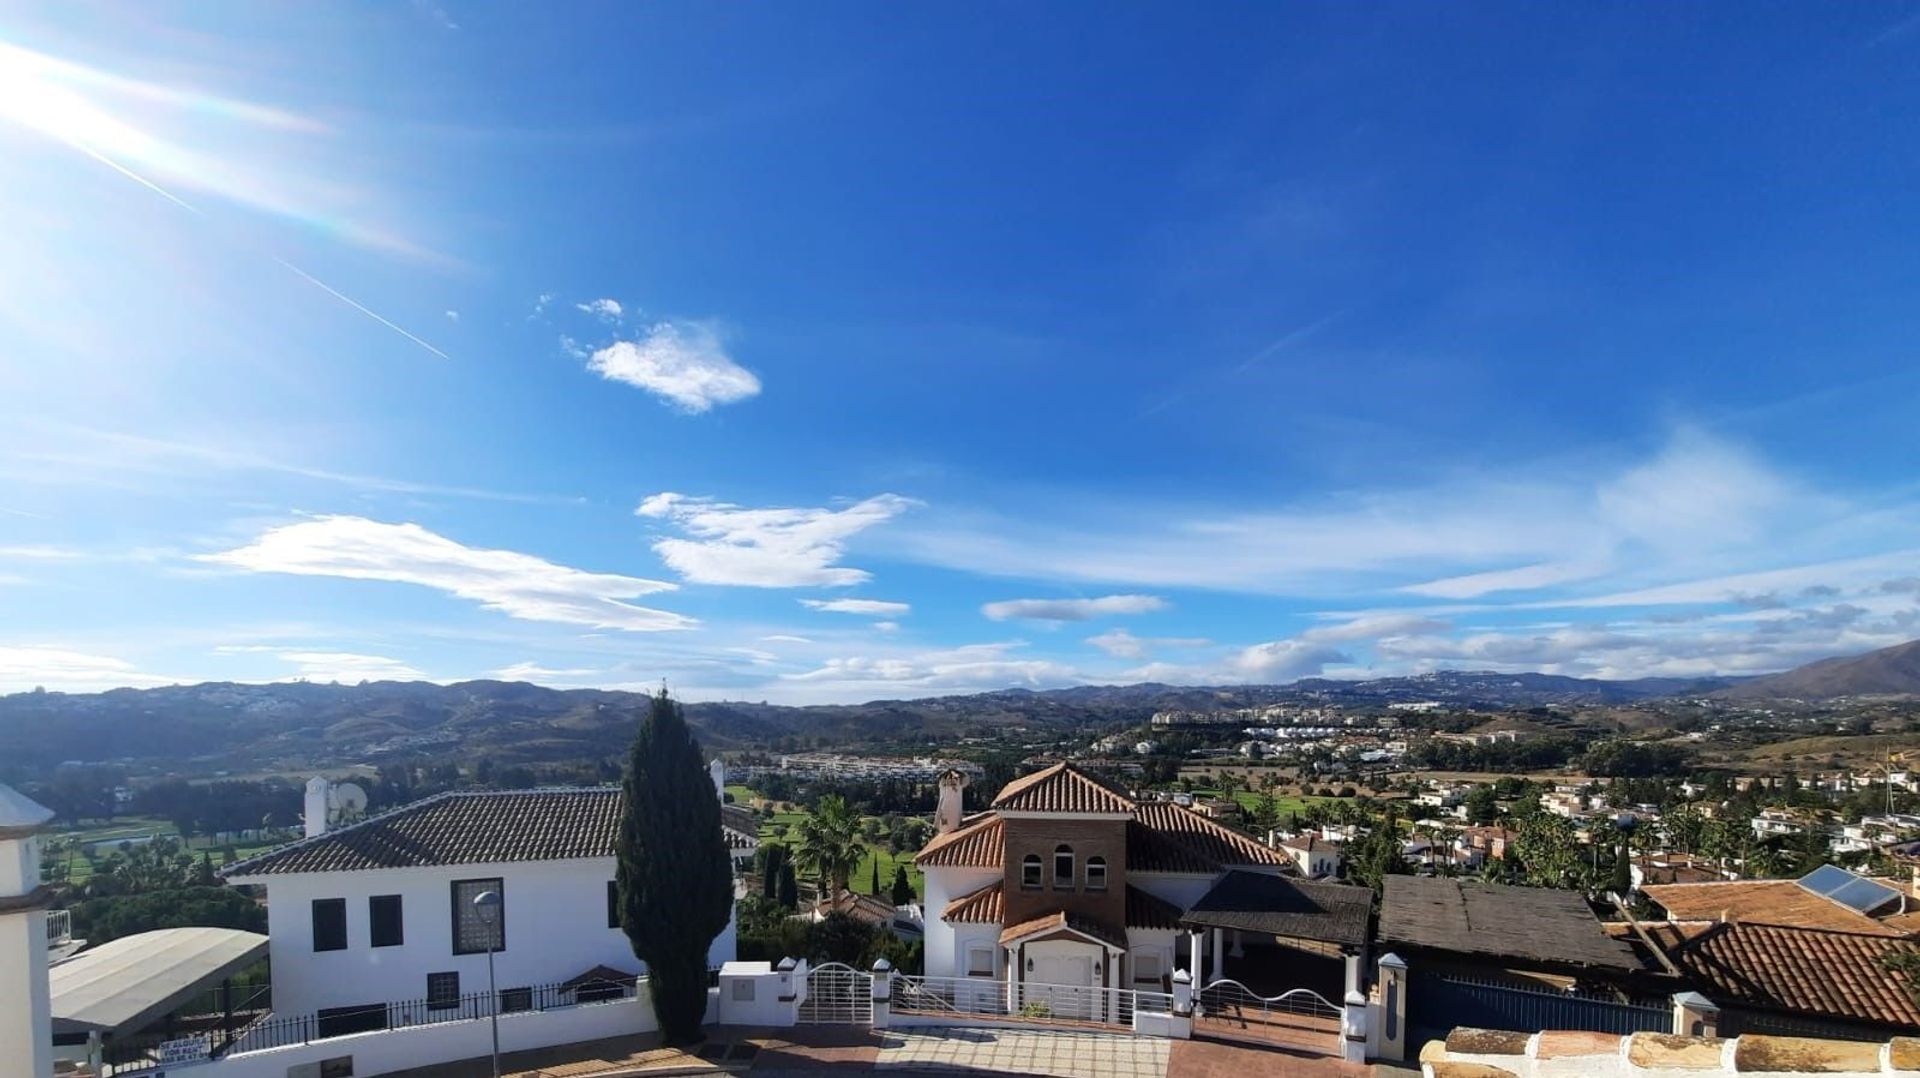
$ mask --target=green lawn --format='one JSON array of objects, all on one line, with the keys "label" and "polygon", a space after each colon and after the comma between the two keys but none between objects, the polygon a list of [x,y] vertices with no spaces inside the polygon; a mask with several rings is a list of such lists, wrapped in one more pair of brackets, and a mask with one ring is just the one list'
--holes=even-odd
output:
[{"label": "green lawn", "polygon": [[[1280,821],[1284,825],[1290,814],[1301,814],[1311,805],[1335,802],[1340,799],[1314,796],[1289,795],[1275,795],[1274,801]],[[1234,799],[1245,813],[1251,814],[1263,800],[1263,795],[1257,791],[1237,790],[1234,795]],[[1196,799],[1219,798],[1222,792],[1217,789],[1196,788],[1193,792]]]},{"label": "green lawn", "polygon": [[[881,891],[883,895],[889,892],[896,867],[905,865],[917,896],[924,896],[924,876],[912,863],[914,851],[906,851],[895,858],[884,844],[878,845],[862,842],[866,852],[849,881],[851,888],[858,893],[870,893],[875,863],[879,866]],[[792,844],[787,832],[806,819],[807,812],[788,809],[774,812],[761,820],[759,836],[762,843],[777,842]],[[724,788],[737,804],[747,806],[761,796],[750,787],[731,784]]]},{"label": "green lawn", "polygon": [[[85,882],[92,876],[92,867],[82,853],[82,848],[102,842],[94,851],[96,858],[103,860],[117,851],[114,843],[122,840],[139,839],[151,835],[178,839],[178,832],[169,821],[149,817],[121,817],[109,823],[57,829],[46,835],[50,839],[72,844],[72,848],[50,849],[45,852],[45,860],[50,863],[65,863],[69,865],[66,882],[77,885]],[[193,851],[212,850],[217,857],[225,845],[212,836],[196,835],[187,846]],[[280,842],[264,843],[235,843],[236,856],[242,859],[278,846]]]}]

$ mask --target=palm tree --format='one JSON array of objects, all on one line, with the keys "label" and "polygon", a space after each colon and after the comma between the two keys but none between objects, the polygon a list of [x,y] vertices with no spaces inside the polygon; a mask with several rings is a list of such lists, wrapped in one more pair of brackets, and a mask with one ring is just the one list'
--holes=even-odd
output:
[{"label": "palm tree", "polygon": [[859,819],[840,795],[823,796],[817,807],[797,827],[797,841],[793,854],[794,861],[818,879],[823,899],[829,901],[846,891],[851,873],[857,868],[863,852],[859,837]]}]

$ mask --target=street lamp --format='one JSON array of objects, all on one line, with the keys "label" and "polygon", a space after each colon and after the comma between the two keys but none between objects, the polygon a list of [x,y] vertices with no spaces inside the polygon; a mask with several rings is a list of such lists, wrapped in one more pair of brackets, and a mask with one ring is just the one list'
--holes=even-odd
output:
[{"label": "street lamp", "polygon": [[489,928],[486,938],[490,1005],[489,1010],[492,1052],[491,1057],[493,1078],[500,1078],[500,1063],[498,1029],[499,998],[495,981],[494,958],[496,931],[501,915],[502,897],[497,891],[487,890],[474,897],[472,904],[480,921]]}]

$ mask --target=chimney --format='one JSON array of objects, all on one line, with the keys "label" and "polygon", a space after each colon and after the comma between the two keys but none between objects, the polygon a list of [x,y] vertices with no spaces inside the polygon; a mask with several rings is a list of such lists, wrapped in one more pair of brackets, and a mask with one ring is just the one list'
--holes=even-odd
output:
[{"label": "chimney", "polygon": [[724,761],[717,757],[709,763],[708,771],[716,792],[716,797],[724,804],[725,800],[726,768]]},{"label": "chimney", "polygon": [[320,836],[326,832],[328,824],[330,784],[325,777],[315,776],[309,780],[305,787],[304,810],[305,836],[309,838]]},{"label": "chimney", "polygon": [[956,768],[951,768],[941,774],[938,780],[938,798],[935,819],[935,834],[945,834],[958,828],[963,816],[963,791],[970,782],[968,775]]},{"label": "chimney", "polygon": [[52,892],[40,883],[40,833],[52,819],[54,813],[4,785],[0,785],[0,972],[0,1039],[0,1060],[6,1060],[7,1073],[39,1077],[53,1074],[47,914]]}]

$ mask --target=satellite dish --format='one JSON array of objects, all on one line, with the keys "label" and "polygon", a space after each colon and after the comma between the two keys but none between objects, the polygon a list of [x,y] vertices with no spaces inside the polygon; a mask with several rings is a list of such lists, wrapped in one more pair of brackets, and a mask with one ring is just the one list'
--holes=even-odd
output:
[{"label": "satellite dish", "polygon": [[342,783],[331,787],[328,796],[329,817],[338,818],[349,815],[359,815],[365,812],[368,802],[367,794],[359,785],[351,783]]}]

